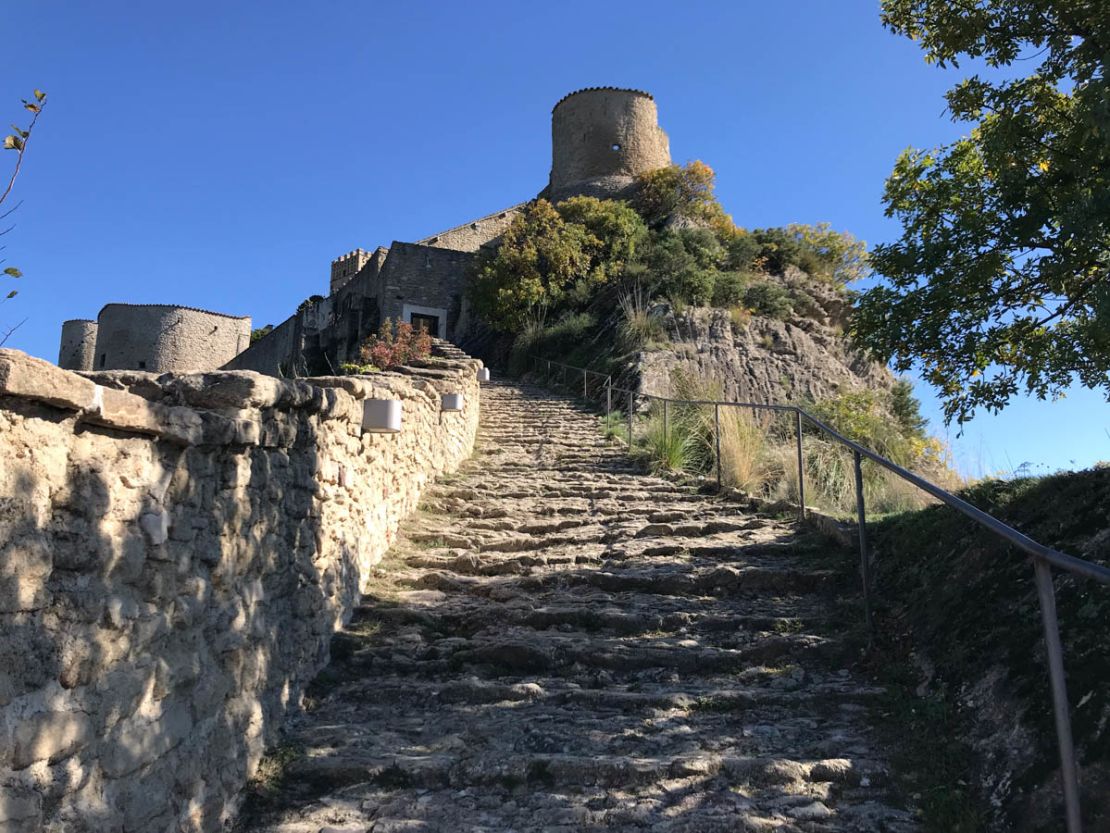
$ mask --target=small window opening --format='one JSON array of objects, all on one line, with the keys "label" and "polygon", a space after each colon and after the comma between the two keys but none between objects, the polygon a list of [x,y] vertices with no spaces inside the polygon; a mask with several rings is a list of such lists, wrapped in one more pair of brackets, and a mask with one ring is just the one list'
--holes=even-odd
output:
[{"label": "small window opening", "polygon": [[611,150],[615,152],[619,152],[621,149],[621,145],[616,143],[615,143],[611,145]]},{"label": "small window opening", "polygon": [[146,362],[144,361],[139,361],[138,364],[138,369],[142,370],[146,369]]},{"label": "small window opening", "polygon": [[102,353],[100,359],[100,367],[104,369],[106,362],[106,353]]}]

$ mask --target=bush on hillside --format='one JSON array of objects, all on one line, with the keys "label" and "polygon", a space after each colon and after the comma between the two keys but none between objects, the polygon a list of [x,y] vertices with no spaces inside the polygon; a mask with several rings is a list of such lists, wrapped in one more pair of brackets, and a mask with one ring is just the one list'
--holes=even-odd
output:
[{"label": "bush on hillside", "polygon": [[791,293],[782,285],[768,281],[760,281],[753,284],[746,289],[743,298],[744,305],[757,314],[777,319],[784,320],[792,314],[794,309]]}]

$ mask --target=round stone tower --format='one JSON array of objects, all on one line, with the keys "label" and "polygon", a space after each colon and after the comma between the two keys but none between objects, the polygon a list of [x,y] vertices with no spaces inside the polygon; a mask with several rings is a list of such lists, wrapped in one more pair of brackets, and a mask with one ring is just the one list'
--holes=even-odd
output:
[{"label": "round stone tower", "polygon": [[635,175],[671,165],[668,136],[658,125],[656,105],[651,95],[643,91],[606,87],[581,89],[566,96],[555,105],[552,114],[552,169],[546,195],[553,203],[578,193],[605,198],[618,198],[629,195]]},{"label": "round stone tower", "polygon": [[93,370],[143,370],[159,373],[167,372],[188,373],[216,370],[249,346],[252,319],[245,316],[235,316],[177,305],[111,303],[99,312]]},{"label": "round stone tower", "polygon": [[62,327],[58,361],[59,367],[69,370],[80,371],[92,370],[98,326],[96,321],[81,319],[63,321]]}]

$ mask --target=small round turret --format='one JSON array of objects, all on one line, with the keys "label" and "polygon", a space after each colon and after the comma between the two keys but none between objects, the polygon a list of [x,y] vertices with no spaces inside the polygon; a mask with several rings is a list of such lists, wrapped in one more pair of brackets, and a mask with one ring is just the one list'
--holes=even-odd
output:
[{"label": "small round turret", "polygon": [[96,321],[81,319],[63,321],[62,327],[58,361],[59,367],[69,370],[80,371],[87,371],[92,369],[98,326]]}]

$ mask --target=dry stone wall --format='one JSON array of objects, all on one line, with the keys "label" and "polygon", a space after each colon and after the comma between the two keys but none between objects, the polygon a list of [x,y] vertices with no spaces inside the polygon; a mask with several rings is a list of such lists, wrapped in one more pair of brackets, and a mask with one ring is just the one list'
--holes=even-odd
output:
[{"label": "dry stone wall", "polygon": [[[478,362],[455,355],[396,373],[286,381],[244,371],[165,376],[125,371],[78,375],[12,350],[0,350],[0,825],[5,833],[36,831],[213,831],[233,816],[236,796],[309,681],[325,662],[331,633],[348,616],[373,565],[391,544],[401,519],[414,510],[424,488],[437,474],[454,469],[471,451],[479,414]],[[398,435],[362,433],[363,402],[371,398],[401,399],[404,419]],[[441,394],[463,392],[464,411],[440,412]]]}]

